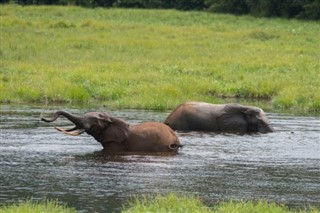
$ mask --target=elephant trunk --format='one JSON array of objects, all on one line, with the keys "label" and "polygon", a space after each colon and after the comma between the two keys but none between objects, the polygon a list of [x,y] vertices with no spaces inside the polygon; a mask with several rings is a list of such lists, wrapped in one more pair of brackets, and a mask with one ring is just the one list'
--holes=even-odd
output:
[{"label": "elephant trunk", "polygon": [[78,116],[75,116],[65,111],[56,111],[51,119],[41,118],[42,121],[48,122],[52,122],[54,121],[61,115],[65,117],[76,125],[76,126],[70,129],[66,129],[68,130],[59,127],[55,127],[57,130],[69,135],[73,135],[74,136],[79,135],[85,132],[85,131],[82,126],[82,117]]},{"label": "elephant trunk", "polygon": [[274,130],[270,125],[266,125],[263,129],[262,127],[262,133],[265,133],[274,132]]},{"label": "elephant trunk", "polygon": [[56,111],[51,119],[41,118],[42,121],[48,122],[52,122],[54,121],[61,115],[65,117],[76,125],[79,125],[81,122],[81,117],[77,116],[75,116],[65,111],[57,111],[57,113]]},{"label": "elephant trunk", "polygon": [[258,132],[263,133],[267,133],[274,132],[274,130],[267,121],[266,123],[262,123],[258,125]]}]

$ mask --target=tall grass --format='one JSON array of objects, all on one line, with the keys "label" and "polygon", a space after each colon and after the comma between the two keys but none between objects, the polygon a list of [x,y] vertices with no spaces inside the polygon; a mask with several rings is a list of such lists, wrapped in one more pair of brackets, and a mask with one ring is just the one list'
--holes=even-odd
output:
[{"label": "tall grass", "polygon": [[313,208],[308,210],[291,210],[286,206],[274,203],[273,202],[269,203],[265,201],[256,201],[258,202],[249,201],[245,202],[245,201],[238,202],[232,201],[226,202],[222,202],[213,207],[209,207],[204,204],[200,199],[193,196],[176,195],[176,194],[171,193],[166,195],[158,195],[152,198],[148,198],[144,197],[136,198],[131,201],[123,208],[122,213],[133,213],[150,212],[155,213],[159,212],[164,213],[226,213],[271,213],[269,212],[278,213],[296,213],[301,212],[320,213],[317,209]]},{"label": "tall grass", "polygon": [[188,100],[200,100],[214,102],[226,97],[246,98],[270,101],[275,108],[315,113],[320,111],[320,42],[318,38],[320,27],[318,22],[275,19],[260,19],[244,16],[219,15],[202,12],[183,12],[171,10],[105,9],[89,9],[67,6],[33,6],[23,7],[15,5],[2,5],[0,16],[1,31],[0,64],[0,102],[36,102],[40,103],[44,101],[55,102],[89,103],[98,101],[109,106],[131,108],[166,109]]},{"label": "tall grass", "polygon": [[[146,212],[155,213],[271,213],[269,212],[278,213],[319,213],[319,209],[313,208],[302,210],[291,210],[286,206],[274,203],[270,203],[263,201],[259,201],[255,202],[251,201],[237,201],[222,202],[212,207],[206,206],[199,198],[192,196],[179,195],[172,193],[165,195],[159,195],[152,197],[142,196],[144,197],[136,197],[124,204],[121,210],[122,213],[142,213]],[[73,208],[69,208],[62,204],[57,203],[56,201],[34,202],[30,200],[22,203],[0,207],[0,212],[3,213],[72,213],[78,212]]]},{"label": "tall grass", "polygon": [[76,213],[76,210],[72,208],[69,208],[64,205],[57,203],[59,202],[53,201],[49,201],[49,200],[41,202],[36,202],[29,200],[18,204],[14,204],[6,206],[0,208],[0,212],[3,213]]},{"label": "tall grass", "polygon": [[194,197],[180,196],[173,194],[169,194],[164,196],[158,195],[152,198],[149,198],[145,196],[139,198],[137,197],[131,201],[128,202],[126,206],[125,205],[121,213],[130,213],[153,212],[160,212],[167,213],[172,212],[172,213],[176,212],[191,213],[197,212],[198,213],[207,213],[212,212],[210,208],[206,206],[198,199]]}]

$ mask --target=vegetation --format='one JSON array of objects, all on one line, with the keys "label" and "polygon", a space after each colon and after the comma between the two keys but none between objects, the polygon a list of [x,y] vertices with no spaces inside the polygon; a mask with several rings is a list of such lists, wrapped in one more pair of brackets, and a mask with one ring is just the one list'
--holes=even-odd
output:
[{"label": "vegetation", "polygon": [[312,113],[320,113],[320,62],[319,41],[320,28],[318,23],[294,20],[272,19],[258,19],[246,16],[221,15],[199,12],[182,12],[171,10],[105,9],[100,8],[88,9],[71,6],[32,6],[2,5],[0,16],[1,31],[0,64],[0,102],[75,103],[90,103],[98,101],[109,106],[129,108],[160,109],[172,108],[183,101],[192,100],[219,102],[219,98],[240,98],[262,100],[272,103],[273,108]]},{"label": "vegetation", "polygon": [[137,8],[174,8],[180,10],[200,10],[211,11],[220,13],[243,14],[249,14],[261,17],[278,17],[293,18],[318,20],[320,19],[320,0],[288,0],[284,1],[266,0],[191,0],[152,0],[154,1],[146,0],[69,0],[0,0],[0,3],[4,3],[13,2],[24,5],[38,4],[53,5],[51,4],[60,5],[75,5],[87,7],[114,7]]},{"label": "vegetation", "polygon": [[145,197],[137,197],[128,202],[129,203],[123,207],[122,213],[130,213],[153,212],[169,212],[176,213],[174,212],[189,213],[195,213],[193,212],[202,213],[207,213],[212,212],[210,208],[204,205],[201,200],[191,196],[187,197],[188,196],[178,196],[172,193],[164,196],[158,195],[152,198],[144,196]]},{"label": "vegetation", "polygon": [[252,202],[254,201],[243,202],[245,201],[239,202],[230,201],[228,202],[222,202],[213,207],[209,207],[204,204],[201,200],[195,197],[177,195],[172,193],[167,195],[159,195],[153,198],[145,198],[147,197],[137,198],[133,199],[122,211],[122,213],[126,213],[157,212],[184,213],[195,213],[193,212],[202,213],[257,213],[255,212],[263,213],[267,213],[271,212],[276,213],[294,213],[301,212],[319,213],[318,209],[313,209],[301,211],[295,210],[290,210],[288,207],[274,203],[269,203],[264,201]]},{"label": "vegetation", "polygon": [[76,213],[76,210],[72,208],[69,208],[64,205],[57,203],[59,202],[54,201],[50,201],[36,202],[30,200],[22,203],[9,205],[10,206],[5,206],[0,208],[0,212],[3,213]]},{"label": "vegetation", "polygon": [[[170,193],[166,195],[158,195],[154,197],[146,197],[134,198],[122,207],[121,213],[134,213],[151,212],[155,213],[159,212],[164,213],[164,212],[177,213],[195,213],[193,212],[202,213],[253,213],[257,212],[262,213],[272,212],[277,213],[289,213],[293,212],[298,213],[298,212],[305,213],[319,213],[319,211],[315,208],[308,210],[291,210],[286,206],[273,203],[269,203],[264,201],[254,202],[250,201],[246,202],[236,202],[232,201],[226,202],[222,202],[213,207],[208,207],[199,199],[193,196],[183,196]],[[75,213],[76,209],[69,208],[54,201],[47,201],[38,203],[30,201],[27,201],[23,203],[6,206],[0,208],[1,213],[67,213]]]},{"label": "vegetation", "polygon": [[250,14],[254,16],[261,17],[277,17],[292,18],[320,20],[320,1],[316,0],[287,0],[283,1],[267,0],[205,0],[206,4],[209,6],[209,10],[215,12],[227,13],[236,14]]}]

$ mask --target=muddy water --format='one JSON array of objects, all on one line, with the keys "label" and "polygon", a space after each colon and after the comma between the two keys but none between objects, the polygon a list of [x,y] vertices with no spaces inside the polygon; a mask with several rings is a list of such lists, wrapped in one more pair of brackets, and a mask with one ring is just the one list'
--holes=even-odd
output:
[{"label": "muddy water", "polygon": [[[278,114],[267,114],[276,132],[265,135],[243,136],[227,134],[221,135],[202,133],[179,133],[180,139],[185,146],[177,156],[125,155],[107,156],[101,152],[101,146],[91,137],[85,134],[76,137],[63,134],[54,129],[52,125],[65,126],[71,126],[66,119],[59,119],[53,124],[40,123],[40,114],[49,115],[59,108],[45,109],[27,106],[1,106],[0,128],[1,148],[1,171],[0,178],[1,183],[0,204],[15,202],[31,197],[36,200],[47,198],[57,199],[82,212],[116,212],[120,210],[123,203],[133,195],[150,195],[171,192],[177,192],[196,195],[203,199],[207,205],[214,205],[217,201],[226,200],[253,200],[260,199],[277,202],[296,207],[320,206],[320,117],[296,117]],[[131,123],[137,123],[145,121],[162,121],[169,113],[164,113],[145,111],[124,110],[110,112],[114,115],[120,117]],[[81,113],[105,109],[67,109],[73,113]]]}]

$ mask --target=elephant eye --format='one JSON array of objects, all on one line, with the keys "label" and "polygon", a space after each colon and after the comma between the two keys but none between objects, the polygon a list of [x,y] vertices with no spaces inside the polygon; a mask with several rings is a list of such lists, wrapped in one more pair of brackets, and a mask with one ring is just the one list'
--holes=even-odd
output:
[{"label": "elephant eye", "polygon": [[92,127],[91,125],[90,132],[96,133],[96,135],[99,131],[99,128],[97,126],[93,125]]},{"label": "elephant eye", "polygon": [[248,113],[245,115],[245,116],[250,119],[251,118],[253,118],[253,115]]},{"label": "elephant eye", "polygon": [[101,119],[105,117],[104,114],[100,113],[98,115],[99,120],[100,119]]}]

